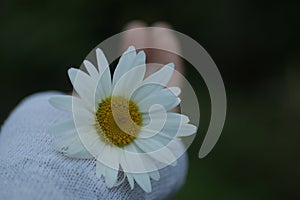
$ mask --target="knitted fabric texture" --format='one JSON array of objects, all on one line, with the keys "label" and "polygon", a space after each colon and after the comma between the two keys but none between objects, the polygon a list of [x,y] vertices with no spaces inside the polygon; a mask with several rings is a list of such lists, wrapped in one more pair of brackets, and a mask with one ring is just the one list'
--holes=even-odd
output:
[{"label": "knitted fabric texture", "polygon": [[33,95],[25,99],[11,114],[2,127],[0,135],[0,199],[19,199],[28,200],[37,199],[54,200],[70,199],[75,200],[80,199],[84,200],[97,199],[169,199],[180,189],[184,182],[187,170],[187,158],[186,154],[180,157],[176,166],[170,166],[160,170],[160,180],[156,181],[152,180],[152,193],[146,193],[136,184],[132,191],[126,179],[120,186],[109,189],[106,186],[103,178],[96,178],[95,160],[79,160],[66,157],[53,149],[52,145],[54,137],[47,133],[48,128],[53,125],[71,118],[72,114],[55,109],[49,105],[48,100],[51,96],[59,94],[55,92],[47,92]]}]

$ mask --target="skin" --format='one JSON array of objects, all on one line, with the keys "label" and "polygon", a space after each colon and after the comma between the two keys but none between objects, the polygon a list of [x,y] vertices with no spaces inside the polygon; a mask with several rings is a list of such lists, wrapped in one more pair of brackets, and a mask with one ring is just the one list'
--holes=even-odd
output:
[{"label": "skin", "polygon": [[[131,22],[124,26],[123,31],[130,30],[132,31],[127,32],[122,40],[121,51],[124,52],[130,45],[134,45],[138,49],[145,51],[147,60],[146,59],[147,64],[146,73],[145,77],[146,77],[157,71],[162,68],[166,64],[173,62],[175,65],[175,70],[172,77],[170,81],[167,85],[169,87],[176,86],[182,88],[182,76],[184,69],[182,61],[180,57],[167,51],[159,50],[162,49],[167,49],[180,50],[180,45],[178,40],[172,32],[167,29],[172,29],[171,25],[165,22],[157,22],[151,25],[151,27],[157,27],[165,29],[155,29],[151,32],[147,31],[146,32],[144,28],[148,26],[145,22],[136,20]],[[143,48],[149,46],[149,44],[153,44],[158,47],[161,49],[147,49]],[[180,108],[178,107],[171,110],[171,112],[179,112]]]},{"label": "skin", "polygon": [[[150,26],[153,27],[166,28],[164,29],[156,29],[152,32],[145,31],[144,29],[139,29],[147,27],[146,23],[142,21],[132,21],[127,24],[124,28],[124,30],[132,30],[124,36],[123,41],[121,47],[123,53],[130,45],[134,45],[137,49],[143,49],[147,55],[147,62],[146,77],[153,73],[157,71],[165,64],[172,62],[175,64],[175,70],[182,74],[184,70],[183,71],[183,66],[182,61],[179,56],[173,54],[162,50],[154,49],[144,49],[142,48],[149,45],[147,44],[154,44],[162,49],[169,49],[180,50],[179,40],[167,29],[172,29],[171,25],[165,22],[156,22]],[[172,78],[168,85],[169,86],[182,86],[182,82],[180,76],[176,73],[174,73]],[[148,64],[153,63],[155,64]]]}]

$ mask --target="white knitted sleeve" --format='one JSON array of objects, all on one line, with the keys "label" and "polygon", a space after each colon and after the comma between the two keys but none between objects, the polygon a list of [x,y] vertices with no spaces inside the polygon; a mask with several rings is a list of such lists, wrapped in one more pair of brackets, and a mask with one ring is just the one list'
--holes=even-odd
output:
[{"label": "white knitted sleeve", "polygon": [[127,181],[117,187],[110,189],[106,188],[104,180],[96,177],[95,160],[77,160],[68,158],[55,151],[52,147],[53,137],[47,133],[48,128],[52,125],[71,117],[70,114],[56,109],[49,105],[48,100],[56,92],[48,92],[33,95],[25,99],[11,114],[2,127],[0,135],[0,199],[20,199],[24,200],[41,199],[50,200],[73,199],[71,200],[84,199],[168,199],[178,191],[184,182],[187,170],[187,156],[183,155],[178,161],[177,166],[173,167],[171,166],[160,170],[161,177],[159,181],[152,181],[152,185],[153,189],[151,193],[146,193],[136,184],[132,191]]}]

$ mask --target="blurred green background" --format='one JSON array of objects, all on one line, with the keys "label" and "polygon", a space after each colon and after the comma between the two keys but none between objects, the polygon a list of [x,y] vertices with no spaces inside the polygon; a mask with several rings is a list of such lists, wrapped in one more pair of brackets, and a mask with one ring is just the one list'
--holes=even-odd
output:
[{"label": "blurred green background", "polygon": [[201,111],[203,115],[198,134],[189,151],[190,165],[186,184],[173,199],[300,199],[300,157],[299,153],[300,107],[300,41],[300,5],[296,2],[285,1],[281,2],[251,0],[205,1],[125,1],[115,0],[81,1],[77,0],[69,1],[50,0],[46,1],[34,1],[0,0],[0,89],[1,93],[0,116],[1,125],[10,112],[24,96],[40,91],[51,90],[69,91],[72,89],[66,75],[66,70],[71,66],[79,66],[91,49],[108,37],[121,31],[123,26],[132,19],[143,19],[149,24],[161,20],[171,23],[175,29],[192,37],[206,49],[214,60],[223,76],[228,96],[228,112],[224,130],[218,143],[212,152],[205,158],[200,160],[197,155],[208,124],[209,112],[209,101],[203,81],[200,85],[196,76],[191,70],[186,74],[194,85],[200,98]]}]

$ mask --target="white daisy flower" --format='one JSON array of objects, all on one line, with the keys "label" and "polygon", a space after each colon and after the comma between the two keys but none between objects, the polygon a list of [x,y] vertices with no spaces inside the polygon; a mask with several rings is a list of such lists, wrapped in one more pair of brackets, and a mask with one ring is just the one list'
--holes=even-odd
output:
[{"label": "white daisy flower", "polygon": [[151,179],[160,180],[159,169],[168,165],[176,165],[177,156],[174,151],[180,149],[181,142],[180,137],[189,136],[195,133],[197,128],[189,122],[188,116],[167,111],[172,109],[180,104],[180,87],[166,87],[174,70],[174,63],[169,63],[155,73],[144,79],[146,68],[146,57],[144,51],[137,53],[135,47],[131,46],[122,55],[112,77],[108,63],[103,53],[99,48],[95,50],[97,63],[93,64],[86,59],[83,63],[87,72],[72,68],[68,70],[69,77],[78,96],[62,95],[53,97],[48,101],[56,108],[74,113],[72,119],[50,128],[49,132],[55,135],[54,147],[68,157],[80,159],[96,159],[96,176],[105,178],[105,184],[110,188],[119,185],[127,178],[132,190],[135,182],[146,192],[151,192]]}]

